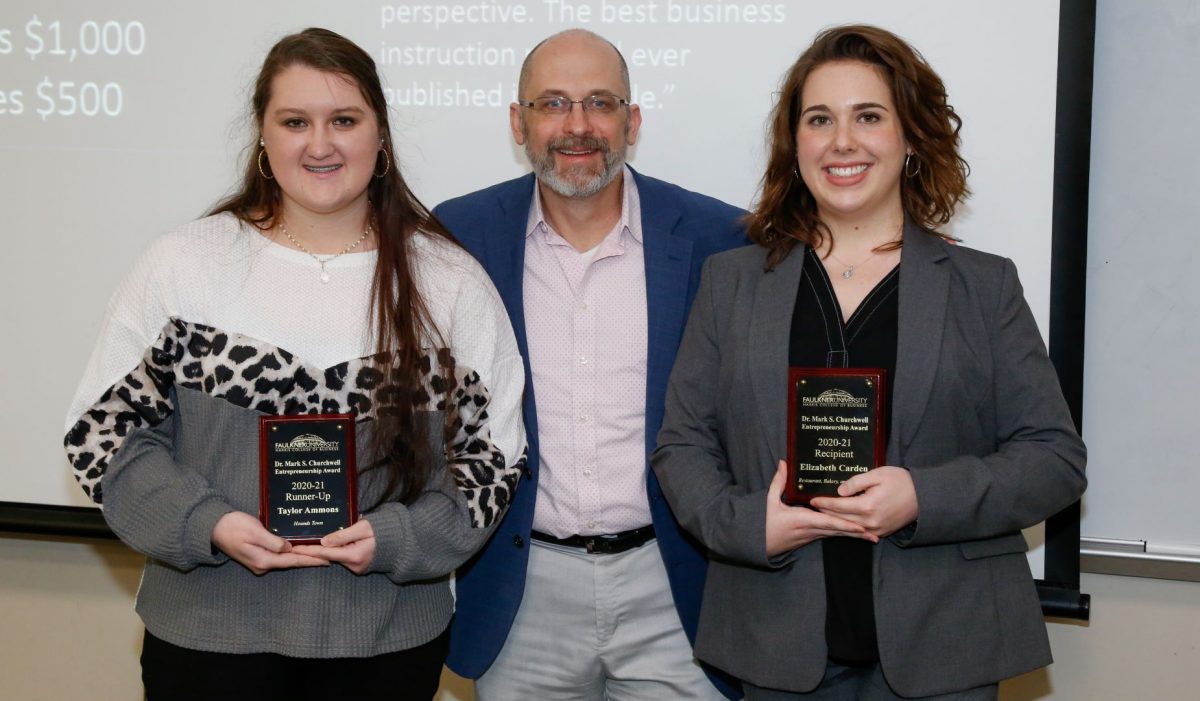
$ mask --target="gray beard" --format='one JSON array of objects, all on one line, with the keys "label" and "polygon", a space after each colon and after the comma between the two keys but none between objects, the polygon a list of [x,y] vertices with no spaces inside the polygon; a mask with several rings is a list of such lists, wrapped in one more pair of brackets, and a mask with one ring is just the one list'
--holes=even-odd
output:
[{"label": "gray beard", "polygon": [[551,144],[544,155],[536,154],[527,139],[524,149],[538,180],[560,196],[573,199],[585,199],[596,195],[613,182],[623,170],[625,153],[624,149],[612,150],[604,146],[603,151],[604,168],[601,172],[581,174],[582,178],[576,177],[565,177],[556,172],[552,150],[556,147]]}]

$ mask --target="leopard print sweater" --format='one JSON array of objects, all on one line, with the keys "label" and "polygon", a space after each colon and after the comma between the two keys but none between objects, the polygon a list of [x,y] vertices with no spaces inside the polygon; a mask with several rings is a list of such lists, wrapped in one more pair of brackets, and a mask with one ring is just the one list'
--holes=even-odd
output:
[{"label": "leopard print sweater", "polygon": [[[252,338],[172,318],[136,368],[107,390],[67,433],[64,443],[77,480],[96,504],[103,503],[101,477],[129,431],[158,424],[174,410],[169,394],[172,385],[202,391],[210,396],[269,415],[353,413],[360,422],[375,418],[375,395],[387,391],[388,384],[376,358],[358,358],[322,370],[304,365],[291,352]],[[423,391],[415,398],[413,410],[451,410],[446,453],[456,484],[468,501],[473,527],[487,528],[505,511],[520,473],[520,465],[506,466],[503,454],[491,442],[486,424],[489,394],[475,371],[455,367],[446,348],[437,354],[427,353],[421,360]],[[451,366],[454,378],[438,373]]]}]

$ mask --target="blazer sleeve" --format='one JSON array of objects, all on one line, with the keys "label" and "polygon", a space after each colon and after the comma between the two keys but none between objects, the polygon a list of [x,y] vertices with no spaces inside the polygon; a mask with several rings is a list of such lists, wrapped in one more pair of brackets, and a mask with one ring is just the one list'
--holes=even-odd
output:
[{"label": "blazer sleeve", "polygon": [[750,491],[737,484],[730,469],[728,452],[720,430],[720,400],[715,385],[721,370],[721,317],[714,281],[723,274],[715,268],[715,258],[705,263],[699,288],[667,388],[664,421],[650,462],[676,518],[685,529],[697,538],[715,555],[747,565],[769,567],[765,538],[766,490]]},{"label": "blazer sleeve", "polygon": [[1087,487],[1085,475],[1086,449],[1078,435],[1034,319],[1024,297],[1014,264],[1004,259],[994,315],[988,326],[994,365],[992,378],[995,418],[994,452],[983,455],[961,455],[935,465],[908,465],[916,490],[920,514],[914,528],[909,527],[892,537],[902,547],[991,538],[1037,524],[1076,501]]}]

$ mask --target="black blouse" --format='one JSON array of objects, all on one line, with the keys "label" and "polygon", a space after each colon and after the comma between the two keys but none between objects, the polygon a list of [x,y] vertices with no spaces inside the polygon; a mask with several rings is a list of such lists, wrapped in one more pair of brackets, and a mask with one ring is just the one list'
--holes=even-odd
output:
[{"label": "black blouse", "polygon": [[[896,362],[899,266],[893,268],[865,298],[848,320],[843,320],[841,309],[824,266],[814,250],[807,248],[790,331],[789,364],[794,367],[880,368],[886,371],[885,442],[890,428],[893,379]],[[873,545],[865,540],[843,537],[822,540],[827,606],[825,630],[830,659],[843,664],[863,664],[879,661],[872,584]]]}]

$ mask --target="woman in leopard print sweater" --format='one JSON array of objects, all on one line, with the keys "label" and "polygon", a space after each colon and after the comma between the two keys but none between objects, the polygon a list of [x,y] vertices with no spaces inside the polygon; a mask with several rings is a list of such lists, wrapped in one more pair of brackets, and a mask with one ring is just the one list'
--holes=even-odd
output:
[{"label": "woman in leopard print sweater", "polygon": [[[373,62],[359,47],[330,31],[312,29],[280,39],[265,60],[252,101],[257,127],[242,189],[205,217],[155,240],[114,294],[99,339],[69,413],[65,443],[75,476],[121,538],[148,558],[136,606],[147,628],[141,664],[149,698],[430,698],[436,691],[453,604],[448,575],[482,545],[509,503],[524,461],[525,440],[519,409],[524,370],[507,316],[486,274],[412,195],[395,166],[384,98]],[[259,520],[259,418],[306,414],[349,414],[354,424],[360,469],[356,486],[362,519],[311,544],[298,545],[270,533]]]}]

